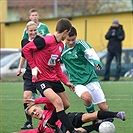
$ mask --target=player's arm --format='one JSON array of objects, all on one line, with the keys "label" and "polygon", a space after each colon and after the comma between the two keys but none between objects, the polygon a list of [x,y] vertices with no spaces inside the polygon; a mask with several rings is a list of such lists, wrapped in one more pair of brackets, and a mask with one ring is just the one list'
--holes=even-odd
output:
[{"label": "player's arm", "polygon": [[60,62],[57,62],[56,66],[55,67],[56,72],[59,79],[65,84],[69,81],[67,77],[62,71],[61,67],[60,66]]},{"label": "player's arm", "polygon": [[47,99],[49,98],[43,97],[41,98],[36,98],[35,100],[35,104],[45,104],[47,109],[53,109],[54,107],[54,105]]},{"label": "player's arm", "polygon": [[18,77],[21,73],[21,69],[23,66],[25,62],[25,57],[24,59],[21,55],[19,65],[17,70],[16,73]]},{"label": "player's arm", "polygon": [[24,103],[27,103],[29,105],[27,106],[32,106],[36,104],[45,104],[47,109],[53,109],[54,107],[52,103],[47,99],[49,98],[43,97],[42,98],[30,99],[26,99],[25,98]]},{"label": "player's arm", "polygon": [[55,67],[56,72],[59,79],[67,86],[72,90],[70,91],[74,91],[74,87],[75,88],[73,84],[70,82],[69,81],[67,77],[62,71],[61,67],[60,66],[60,62],[57,62],[56,66]]},{"label": "player's arm", "polygon": [[93,48],[88,48],[84,51],[85,57],[92,65],[98,66],[96,67],[98,68],[96,69],[101,70],[103,65],[102,64],[98,56]]},{"label": "player's arm", "polygon": [[46,44],[45,45],[45,41],[42,37],[38,37],[33,40],[35,41],[30,42],[22,48],[22,51],[25,57],[28,61],[29,65],[30,65],[31,69],[36,67],[36,65],[34,61],[34,58],[32,58],[32,52],[38,50],[40,50],[44,48]]},{"label": "player's arm", "polygon": [[[21,73],[21,69],[23,66],[25,62],[25,59],[22,51],[21,54],[19,65],[18,68],[16,72],[16,73],[18,77]],[[24,38],[21,42],[21,47],[22,49],[25,43],[24,42],[25,39]]]}]

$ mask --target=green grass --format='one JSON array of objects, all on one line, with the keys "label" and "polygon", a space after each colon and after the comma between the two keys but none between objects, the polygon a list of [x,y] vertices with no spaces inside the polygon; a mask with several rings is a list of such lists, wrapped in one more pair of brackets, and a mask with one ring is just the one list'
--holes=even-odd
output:
[{"label": "green grass", "polygon": [[[25,115],[24,115],[22,102],[23,96],[23,82],[1,82],[0,91],[0,133],[11,133],[16,131],[20,131],[21,126],[25,123]],[[124,122],[119,119],[115,119],[114,123],[116,127],[116,133],[133,133],[133,83],[130,81],[122,81],[118,82],[101,82],[101,85],[105,94],[106,94],[107,103],[112,111],[125,111],[126,113],[127,118],[125,122]],[[69,91],[69,89],[66,89],[71,105],[67,112],[72,111],[82,111],[86,112],[84,108],[82,100],[78,98],[75,94]],[[38,120],[33,119],[35,120],[33,121],[34,127],[37,127]],[[97,107],[96,105],[96,109],[98,109]]]}]

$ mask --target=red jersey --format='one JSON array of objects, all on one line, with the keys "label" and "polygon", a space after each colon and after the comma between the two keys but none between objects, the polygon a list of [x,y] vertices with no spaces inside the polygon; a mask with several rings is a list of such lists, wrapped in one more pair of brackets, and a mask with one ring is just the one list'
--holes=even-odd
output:
[{"label": "red jersey", "polygon": [[[48,133],[55,133],[55,131],[51,128],[46,125],[47,122],[50,118],[52,114],[54,107],[52,103],[50,103],[50,101],[45,97],[46,98],[42,97],[44,98],[39,98],[35,99],[35,104],[40,104],[45,103],[46,104],[46,108],[49,110],[44,110],[43,115],[43,117],[41,121],[40,121],[37,129],[26,130],[18,132],[19,133],[45,133],[43,132]],[[59,119],[56,123],[57,126],[60,127],[61,127],[62,124]]]},{"label": "red jersey", "polygon": [[[26,45],[23,47],[22,51],[25,57],[28,61],[29,65],[30,65],[31,69],[37,66],[41,72],[42,73],[38,73],[36,82],[45,80],[52,81],[56,81],[61,80],[64,84],[68,82],[68,78],[66,76],[62,71],[61,67],[60,66],[60,62],[59,62],[62,51],[64,49],[64,45],[63,42],[57,42],[54,35],[49,35],[42,38],[45,40],[45,47],[43,49],[39,50],[38,51],[37,47],[34,42],[30,42]],[[31,54],[34,50],[34,57],[31,56]]]}]

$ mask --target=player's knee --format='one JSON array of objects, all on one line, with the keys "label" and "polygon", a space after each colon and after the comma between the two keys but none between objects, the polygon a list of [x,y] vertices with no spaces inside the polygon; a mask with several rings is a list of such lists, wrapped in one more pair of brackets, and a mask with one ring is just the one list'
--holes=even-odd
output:
[{"label": "player's knee", "polygon": [[87,105],[92,103],[92,98],[90,94],[91,93],[86,92],[82,94],[81,97],[81,98]]},{"label": "player's knee", "polygon": [[61,110],[59,109],[64,109],[64,106],[62,101],[60,97],[58,98],[56,98],[53,103],[57,110],[58,109]]}]

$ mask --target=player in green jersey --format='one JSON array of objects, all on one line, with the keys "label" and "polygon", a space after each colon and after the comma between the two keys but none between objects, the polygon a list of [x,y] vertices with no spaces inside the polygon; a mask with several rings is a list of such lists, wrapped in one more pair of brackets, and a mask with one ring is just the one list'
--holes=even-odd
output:
[{"label": "player in green jersey", "polygon": [[85,41],[83,40],[76,40],[77,34],[76,28],[72,27],[71,32],[70,30],[69,34],[66,39],[66,44],[61,57],[62,61],[64,64],[69,74],[69,81],[75,85],[75,91],[78,96],[84,101],[85,109],[86,107],[87,112],[94,112],[94,105],[98,105],[99,109],[102,110],[108,110],[108,106],[106,103],[105,94],[104,96],[103,90],[102,90],[97,76],[94,69],[95,65],[99,71],[102,67],[102,64],[99,59],[99,58],[92,47]]},{"label": "player in green jersey", "polygon": [[[37,24],[38,32],[40,35],[45,36],[50,34],[50,32],[47,25],[40,22],[39,21],[39,14],[37,10],[35,9],[31,9],[29,12],[29,18],[30,20],[35,22]],[[25,27],[24,32],[22,38],[23,39],[28,37],[28,34]]]}]

